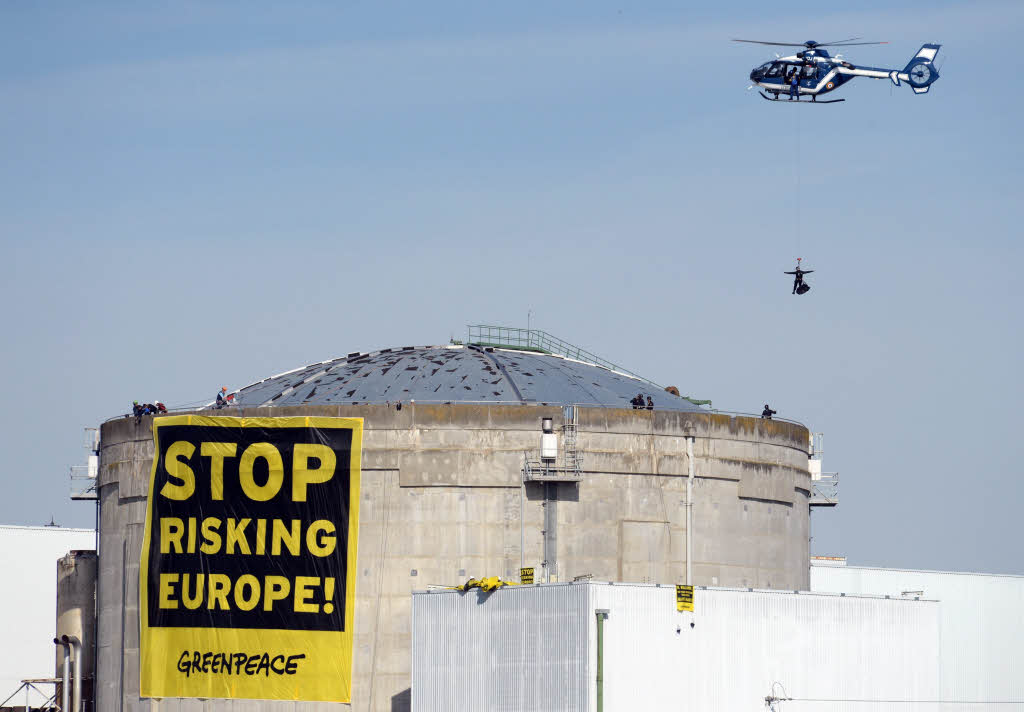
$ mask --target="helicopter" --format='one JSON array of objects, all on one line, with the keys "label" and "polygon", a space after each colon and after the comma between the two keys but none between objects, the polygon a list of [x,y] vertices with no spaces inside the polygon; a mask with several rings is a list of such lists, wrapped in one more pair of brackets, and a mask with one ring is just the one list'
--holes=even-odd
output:
[{"label": "helicopter", "polygon": [[[843,47],[859,45],[888,44],[887,42],[859,42],[860,37],[845,40],[821,43],[810,41],[799,43],[772,42],[738,39],[732,41],[739,42],[788,47],[803,47],[795,55],[777,58],[754,69],[750,72],[751,88],[758,85],[760,95],[768,101],[779,101],[782,94],[788,94],[790,101],[827,104],[846,101],[842,98],[817,102],[817,97],[833,91],[857,76],[891,80],[895,86],[907,81],[916,95],[927,93],[939,76],[934,61],[941,44],[924,44],[903,70],[856,66],[843,59],[842,55],[830,56],[825,47]],[[810,102],[801,98],[810,96]]]}]

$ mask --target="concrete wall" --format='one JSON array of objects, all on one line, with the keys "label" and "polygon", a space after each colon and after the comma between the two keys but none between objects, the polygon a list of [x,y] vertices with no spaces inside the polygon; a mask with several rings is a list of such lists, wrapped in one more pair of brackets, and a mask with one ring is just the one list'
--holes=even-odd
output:
[{"label": "concrete wall", "polygon": [[[93,702],[93,687],[95,666],[94,645],[96,630],[96,593],[98,557],[94,550],[71,552],[57,561],[56,632],[55,637],[59,638],[64,635],[75,636],[83,642],[80,660],[72,660],[72,667],[79,664],[82,678],[83,712],[90,712],[95,709]],[[54,646],[56,659],[54,677],[63,677],[64,646]],[[56,686],[58,703],[61,697],[62,682]]]},{"label": "concrete wall", "polygon": [[[353,709],[406,711],[409,705],[411,591],[433,584],[455,585],[472,576],[496,575],[515,579],[521,561],[539,568],[543,559],[544,497],[553,498],[557,521],[556,574],[561,581],[589,573],[601,580],[682,582],[685,570],[686,434],[695,436],[694,572],[695,584],[808,589],[808,514],[807,429],[790,423],[712,414],[579,408],[578,426],[584,473],[583,482],[521,485],[523,453],[539,449],[540,417],[549,416],[560,426],[562,409],[536,406],[407,405],[401,410],[386,406],[325,406],[271,409],[270,414],[363,417],[365,421],[358,563]],[[108,421],[103,427],[100,458],[101,548],[99,602],[98,710],[223,710],[244,708],[214,701],[164,700],[152,704],[138,698],[138,573],[153,448],[150,418]],[[346,705],[253,701],[244,710],[335,710]],[[222,410],[217,415],[267,416],[268,409]]]}]

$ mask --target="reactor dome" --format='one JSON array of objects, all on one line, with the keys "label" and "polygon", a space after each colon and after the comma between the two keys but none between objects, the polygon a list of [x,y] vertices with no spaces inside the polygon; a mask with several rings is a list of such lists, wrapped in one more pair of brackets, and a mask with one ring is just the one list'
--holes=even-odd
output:
[{"label": "reactor dome", "polygon": [[700,411],[697,406],[685,398],[667,392],[656,384],[597,365],[553,354],[502,348],[455,344],[451,345],[386,349],[369,353],[352,353],[347,356],[313,364],[263,380],[240,389],[236,394],[236,402],[244,407],[326,405],[363,405],[408,402],[431,404],[500,404],[573,405],[599,407],[631,408],[630,401],[639,393],[651,398],[655,410]]}]

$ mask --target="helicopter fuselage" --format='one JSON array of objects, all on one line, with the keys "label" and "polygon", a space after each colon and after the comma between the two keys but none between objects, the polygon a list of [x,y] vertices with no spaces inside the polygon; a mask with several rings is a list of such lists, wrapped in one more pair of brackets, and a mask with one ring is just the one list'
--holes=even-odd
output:
[{"label": "helicopter fuselage", "polygon": [[[751,83],[776,97],[793,94],[793,73],[797,72],[797,84],[795,92],[797,97],[810,96],[813,101],[818,96],[832,92],[855,77],[868,77],[878,79],[890,79],[897,87],[902,80],[908,82],[917,89],[918,77],[912,75],[915,65],[909,65],[906,71],[871,67],[858,67],[838,57],[831,57],[824,49],[809,49],[791,56],[783,57],[765,63],[750,72]],[[931,83],[938,77],[936,72],[927,84]]]}]

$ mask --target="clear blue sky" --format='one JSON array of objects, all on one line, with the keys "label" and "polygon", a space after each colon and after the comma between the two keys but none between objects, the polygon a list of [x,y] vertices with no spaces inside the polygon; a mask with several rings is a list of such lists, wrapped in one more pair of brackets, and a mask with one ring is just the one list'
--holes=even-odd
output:
[{"label": "clear blue sky", "polygon": [[[842,473],[842,505],[814,515],[814,553],[844,554],[861,564],[1024,573],[1019,523],[1024,481],[1019,458],[1022,353],[1019,208],[1022,184],[1020,57],[1024,2],[868,2],[800,17],[767,2],[617,3],[590,0],[552,4],[412,3],[6,3],[0,6],[0,233],[5,255],[2,440],[6,494],[0,501],[3,523],[92,525],[93,508],[68,501],[67,467],[83,460],[80,429],[127,410],[133,398],[187,404],[291,368],[357,350],[445,342],[471,322],[523,325],[531,308],[536,326],[730,411],[759,411],[763,403],[826,434],[825,469]],[[942,78],[926,96],[863,78],[842,88],[847,103],[814,107],[771,105],[746,90],[748,70],[772,56],[772,48],[728,43],[729,37],[821,41],[854,36],[891,42],[847,51],[854,63],[902,68],[923,42],[943,42]],[[799,255],[815,270],[809,295],[793,298],[785,274]]]}]

